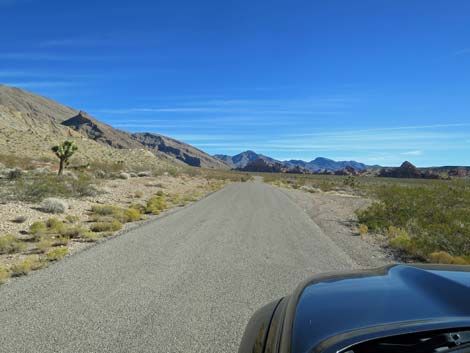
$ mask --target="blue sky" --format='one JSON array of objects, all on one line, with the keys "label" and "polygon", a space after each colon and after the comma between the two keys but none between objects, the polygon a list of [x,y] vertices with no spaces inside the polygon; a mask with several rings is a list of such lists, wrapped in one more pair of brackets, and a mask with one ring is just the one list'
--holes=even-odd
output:
[{"label": "blue sky", "polygon": [[21,87],[83,110],[116,127],[131,131],[150,131],[164,134],[192,144],[210,153],[235,154],[249,148],[279,159],[311,159],[321,156],[337,159],[355,159],[369,164],[396,165],[407,159],[420,166],[470,164],[470,0],[401,0],[215,1],[202,0],[128,1],[94,1],[0,0],[0,83]]}]

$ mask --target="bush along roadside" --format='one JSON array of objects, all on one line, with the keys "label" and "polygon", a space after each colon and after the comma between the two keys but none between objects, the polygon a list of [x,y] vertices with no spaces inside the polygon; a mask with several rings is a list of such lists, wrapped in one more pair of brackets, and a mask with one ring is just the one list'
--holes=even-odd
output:
[{"label": "bush along roadside", "polygon": [[370,231],[385,234],[389,245],[397,254],[406,259],[452,264],[470,264],[470,186],[468,182],[455,181],[450,183],[438,183],[422,186],[403,186],[397,185],[383,186],[375,191],[378,200],[366,209],[357,212],[358,220],[361,225],[365,225]]}]

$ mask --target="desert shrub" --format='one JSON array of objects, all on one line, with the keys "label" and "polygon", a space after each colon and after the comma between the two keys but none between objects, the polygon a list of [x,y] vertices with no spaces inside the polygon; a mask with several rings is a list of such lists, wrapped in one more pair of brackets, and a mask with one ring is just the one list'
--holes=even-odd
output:
[{"label": "desert shrub", "polygon": [[21,224],[25,222],[26,222],[27,218],[28,217],[22,216],[18,216],[14,218],[13,221],[15,223]]},{"label": "desert shrub", "polygon": [[54,238],[53,242],[53,246],[65,246],[69,244],[70,238],[61,235],[55,238]]},{"label": "desert shrub", "polygon": [[119,174],[119,178],[125,180],[130,179],[130,174],[128,173],[122,172]]},{"label": "desert shrub", "polygon": [[147,201],[146,212],[152,214],[157,215],[166,208],[166,202],[164,197],[156,195],[152,197]]},{"label": "desert shrub", "polygon": [[348,176],[344,179],[343,180],[343,185],[348,186],[352,188],[353,188],[357,187],[357,183],[356,178],[355,178],[352,176]]},{"label": "desert shrub", "polygon": [[168,175],[173,176],[171,177],[175,177],[178,176],[179,172],[177,168],[175,167],[169,167],[167,170]]},{"label": "desert shrub", "polygon": [[10,276],[10,272],[6,269],[2,267],[0,267],[0,284],[2,284],[6,282]]},{"label": "desert shrub", "polygon": [[390,238],[401,237],[408,237],[408,232],[404,229],[398,227],[390,226],[389,226],[386,231],[386,235]]},{"label": "desert shrub", "polygon": [[24,250],[26,246],[23,242],[12,235],[7,235],[0,237],[0,254],[9,254],[16,253],[20,252]]},{"label": "desert shrub", "polygon": [[406,252],[411,252],[415,244],[411,238],[407,236],[397,236],[389,240],[389,245],[393,248],[399,251]]},{"label": "desert shrub", "polygon": [[122,210],[120,207],[111,205],[95,205],[91,208],[92,213],[102,216],[112,216],[122,212]]},{"label": "desert shrub", "polygon": [[92,207],[92,212],[91,219],[98,222],[105,221],[111,221],[115,219],[122,223],[132,222],[140,219],[141,215],[139,209],[132,209],[134,208],[125,209],[117,206],[109,205],[98,205]]},{"label": "desert shrub", "polygon": [[49,251],[46,255],[46,259],[51,262],[53,261],[57,261],[62,259],[68,254],[68,250],[67,247],[61,247]]},{"label": "desert shrub", "polygon": [[56,218],[49,218],[49,219],[45,221],[46,228],[48,233],[59,234],[68,226],[65,223],[60,220]]},{"label": "desert shrub", "polygon": [[98,191],[93,179],[85,173],[83,173],[76,179],[64,175],[60,176],[47,174],[45,175],[37,175],[21,178],[15,181],[14,190],[13,194],[14,198],[19,200],[37,202],[50,197],[62,197],[66,198],[75,197],[93,196],[97,195]]},{"label": "desert shrub", "polygon": [[96,242],[100,237],[96,233],[89,231],[91,232],[85,232],[82,236],[83,241],[88,242]]},{"label": "desert shrub", "polygon": [[115,219],[114,220],[107,222],[96,222],[90,225],[90,230],[93,232],[109,232],[116,231],[122,229],[122,223]]},{"label": "desert shrub", "polygon": [[129,222],[133,222],[138,221],[141,219],[142,215],[139,209],[133,208],[127,208],[129,209],[125,210],[126,221]]},{"label": "desert shrub", "polygon": [[72,224],[77,223],[80,219],[80,217],[73,215],[67,215],[65,218],[68,223]]},{"label": "desert shrub", "polygon": [[60,234],[61,236],[66,238],[69,239],[76,239],[81,237],[86,233],[86,229],[83,228],[78,226],[65,226],[65,227],[61,229]]},{"label": "desert shrub", "polygon": [[51,239],[50,238],[42,237],[36,245],[36,252],[40,253],[44,253],[50,249],[53,245],[53,243]]},{"label": "desert shrub", "polygon": [[43,200],[40,206],[40,208],[43,212],[50,213],[56,213],[56,214],[60,213],[64,213],[68,207],[66,203],[64,201],[54,198],[48,198],[44,200]]},{"label": "desert shrub", "polygon": [[139,210],[141,214],[142,213],[145,213],[146,206],[140,203],[134,203],[130,205],[129,208]]},{"label": "desert shrub", "polygon": [[364,236],[368,234],[368,226],[364,224],[360,224],[358,228],[358,231],[359,235]]},{"label": "desert shrub", "polygon": [[453,256],[443,251],[438,251],[440,252],[435,252],[430,254],[429,256],[429,260],[434,263],[449,264],[466,265],[470,264],[469,260],[468,262],[464,257]]},{"label": "desert shrub", "polygon": [[32,269],[31,261],[27,260],[24,260],[24,261],[14,264],[10,267],[12,277],[17,277],[25,275],[27,275]]},{"label": "desert shrub", "polygon": [[29,228],[29,234],[36,236],[36,237],[46,233],[47,231],[47,226],[43,223],[45,222],[37,221],[33,223],[32,223],[30,227]]},{"label": "desert shrub", "polygon": [[366,209],[357,212],[359,222],[365,224],[375,232],[385,232],[389,237],[389,241],[391,246],[411,255],[424,259],[431,259],[430,254],[444,252],[454,257],[464,257],[470,255],[470,184],[466,182],[449,182],[439,181],[422,185],[382,185],[376,188],[375,195],[379,200]]}]

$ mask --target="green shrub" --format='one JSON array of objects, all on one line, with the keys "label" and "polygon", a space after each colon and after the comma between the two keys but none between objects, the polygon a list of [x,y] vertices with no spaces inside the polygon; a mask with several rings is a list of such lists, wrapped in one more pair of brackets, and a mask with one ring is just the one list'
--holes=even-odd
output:
[{"label": "green shrub", "polygon": [[20,252],[24,250],[26,246],[23,242],[12,235],[7,235],[0,237],[0,254],[9,254],[16,253]]},{"label": "green shrub", "polygon": [[68,226],[63,222],[56,218],[49,218],[45,223],[47,230],[48,233],[59,234]]},{"label": "green shrub", "polygon": [[97,214],[103,216],[107,216],[111,215],[112,216],[122,212],[122,209],[116,206],[110,205],[94,205],[96,206],[92,206],[92,213]]},{"label": "green shrub", "polygon": [[12,235],[7,234],[9,235],[1,236],[0,237],[0,254],[8,254],[20,252],[24,250],[25,246],[25,244],[19,239]]},{"label": "green shrub", "polygon": [[59,236],[53,240],[53,246],[65,246],[69,244],[70,238],[63,236]]},{"label": "green shrub", "polygon": [[47,226],[41,221],[35,221],[29,228],[29,233],[34,236],[39,236],[45,234],[47,231]]},{"label": "green shrub", "polygon": [[392,226],[389,226],[386,231],[386,235],[390,238],[401,237],[407,237],[409,236],[407,231],[401,228]]},{"label": "green shrub", "polygon": [[65,247],[59,247],[61,248],[57,248],[50,251],[46,254],[46,259],[51,262],[53,261],[57,261],[63,259],[68,253],[68,249]]},{"label": "green shrub", "polygon": [[14,199],[25,201],[37,202],[49,197],[61,197],[65,198],[89,196],[95,196],[98,192],[94,183],[94,179],[85,173],[81,173],[77,178],[70,176],[60,176],[49,174],[33,174],[15,180],[14,191]]},{"label": "green shrub", "polygon": [[435,252],[430,254],[428,258],[429,261],[433,263],[446,264],[468,265],[470,262],[468,261],[463,257],[453,256],[443,251],[438,251],[440,252]]},{"label": "green shrub", "polygon": [[122,229],[122,223],[115,219],[115,220],[108,222],[97,222],[93,223],[90,227],[90,230],[94,232],[109,232],[116,231]]},{"label": "green shrub", "polygon": [[51,239],[49,238],[42,237],[36,245],[36,251],[40,253],[44,253],[46,252],[52,247],[53,243]]},{"label": "green shrub", "polygon": [[90,232],[86,232],[82,235],[82,239],[86,242],[93,242],[97,241],[100,237],[100,236],[93,232],[89,231]]},{"label": "green shrub", "polygon": [[125,210],[126,221],[129,222],[133,222],[138,221],[141,219],[142,215],[140,211],[140,210],[133,208],[127,208],[129,209]]},{"label": "green shrub", "polygon": [[166,202],[164,197],[162,196],[157,195],[150,198],[147,203],[146,209],[146,213],[157,215],[166,208]]},{"label": "green shrub", "polygon": [[418,185],[382,185],[376,188],[374,192],[378,200],[365,210],[357,212],[359,222],[367,225],[371,229],[377,232],[385,232],[389,237],[391,246],[411,255],[424,259],[430,258],[430,254],[444,252],[454,257],[464,257],[470,255],[470,183],[457,181],[450,182],[444,181],[435,181],[435,182]]},{"label": "green shrub", "polygon": [[72,224],[76,223],[80,221],[80,217],[73,215],[67,215],[65,218],[67,222]]},{"label": "green shrub", "polygon": [[76,239],[82,237],[85,232],[86,234],[86,229],[83,228],[78,226],[66,226],[60,231],[60,235],[68,239]]},{"label": "green shrub", "polygon": [[406,236],[398,236],[393,238],[389,241],[389,245],[394,248],[400,251],[407,252],[411,252],[411,249],[412,251],[414,245],[412,240],[410,237]]},{"label": "green shrub", "polygon": [[126,209],[117,206],[107,205],[98,205],[92,207],[92,212],[91,219],[98,222],[109,222],[114,219],[122,223],[132,222],[137,221],[141,219],[141,213],[139,209],[140,207],[133,208],[133,207]]},{"label": "green shrub", "polygon": [[33,263],[29,258],[18,263],[13,264],[10,269],[11,271],[11,276],[13,277],[17,277],[25,275],[32,271],[33,267]]},{"label": "green shrub", "polygon": [[368,226],[364,224],[360,224],[358,229],[359,235],[364,236],[368,234]]}]

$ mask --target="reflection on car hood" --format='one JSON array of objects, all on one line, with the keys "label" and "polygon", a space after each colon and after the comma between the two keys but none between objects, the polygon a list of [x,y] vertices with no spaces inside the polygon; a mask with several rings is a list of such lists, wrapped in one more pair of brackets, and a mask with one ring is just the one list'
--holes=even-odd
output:
[{"label": "reflection on car hood", "polygon": [[446,320],[455,322],[470,319],[470,276],[469,267],[458,268],[454,266],[449,270],[445,267],[393,265],[375,271],[323,277],[308,283],[300,296],[293,325],[292,352],[308,352],[329,338],[349,332],[373,327],[422,322],[431,323]]}]

